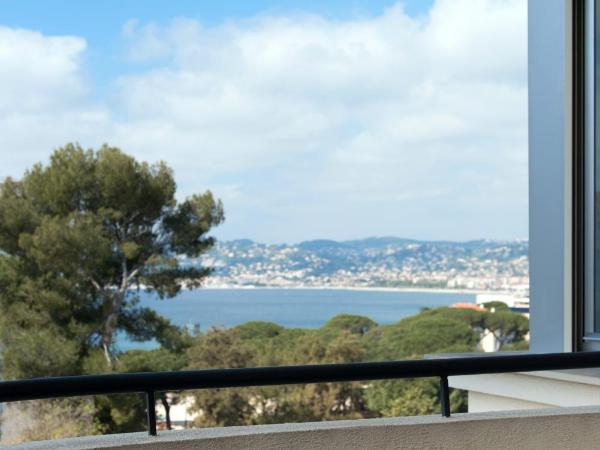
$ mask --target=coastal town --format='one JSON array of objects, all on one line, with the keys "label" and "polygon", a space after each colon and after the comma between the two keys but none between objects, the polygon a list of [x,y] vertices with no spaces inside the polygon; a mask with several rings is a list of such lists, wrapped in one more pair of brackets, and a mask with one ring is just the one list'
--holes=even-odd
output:
[{"label": "coastal town", "polygon": [[445,289],[479,291],[498,291],[525,294],[529,285],[528,262],[528,242],[524,240],[502,241],[485,240],[465,242],[418,241],[388,237],[339,242],[325,240],[304,242],[294,245],[270,245],[247,240],[225,241],[218,243],[212,251],[200,259],[189,259],[181,262],[185,264],[211,266],[215,271],[206,282],[205,287],[219,288],[236,287],[341,288],[394,288]]}]

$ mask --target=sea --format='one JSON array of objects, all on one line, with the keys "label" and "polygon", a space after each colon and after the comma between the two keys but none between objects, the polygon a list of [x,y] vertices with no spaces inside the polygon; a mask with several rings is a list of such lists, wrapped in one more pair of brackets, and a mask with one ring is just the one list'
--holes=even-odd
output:
[{"label": "sea", "polygon": [[[152,308],[175,324],[188,327],[198,326],[202,332],[214,327],[232,327],[250,321],[258,320],[272,322],[291,328],[318,328],[335,315],[344,313],[367,316],[379,324],[390,324],[417,313],[424,308],[447,306],[460,302],[475,303],[475,295],[466,293],[433,291],[425,291],[325,289],[254,288],[250,289],[206,289],[184,290],[176,298],[161,300],[154,295],[145,293],[141,295],[141,305]],[[156,342],[131,342],[122,335],[118,339],[118,345],[121,350],[137,348],[146,349],[156,347]]]}]

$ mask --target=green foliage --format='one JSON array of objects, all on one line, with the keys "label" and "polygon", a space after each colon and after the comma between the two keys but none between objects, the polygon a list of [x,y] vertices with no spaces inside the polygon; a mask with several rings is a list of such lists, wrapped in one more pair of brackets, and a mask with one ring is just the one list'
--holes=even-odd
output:
[{"label": "green foliage", "polygon": [[457,308],[449,308],[445,307],[429,309],[408,320],[418,320],[425,317],[440,317],[443,319],[454,319],[469,325],[475,331],[479,333],[487,329],[493,333],[499,341],[501,350],[505,345],[523,341],[524,337],[529,331],[529,320],[521,314],[512,312],[503,302],[489,302],[484,305],[488,310],[481,311]]},{"label": "green foliage", "polygon": [[236,327],[235,328],[240,339],[247,340],[257,340],[272,338],[280,335],[285,329],[281,326],[272,322],[250,321]]},{"label": "green foliage", "polygon": [[[99,432],[106,433],[112,433],[138,431],[144,430],[146,426],[146,406],[145,399],[140,395],[95,396],[94,401],[96,412],[96,426]],[[152,350],[130,350],[119,355],[115,368],[119,372],[141,372],[174,371],[183,369],[187,364],[185,352],[172,352],[163,347]],[[168,412],[172,403],[180,400],[177,395],[168,398],[165,392],[157,393],[157,399],[162,402]],[[170,417],[168,419],[170,425]]]},{"label": "green foliage", "polygon": [[329,338],[338,334],[342,331],[346,331],[352,334],[359,335],[364,335],[369,331],[377,327],[377,323],[367,317],[347,314],[340,314],[335,316],[325,323],[325,325],[321,328],[321,332],[324,337]]},{"label": "green foliage", "polygon": [[509,352],[512,351],[528,351],[529,349],[529,341],[525,340],[521,340],[519,341],[515,341],[509,344],[504,345],[500,350],[501,351]]},{"label": "green foliage", "polygon": [[[479,328],[483,319],[478,311],[448,308],[426,309],[415,316],[406,318],[394,324],[382,326],[374,329],[364,337],[368,340],[369,357],[373,360],[395,360],[421,358],[426,354],[476,351],[479,340]],[[432,414],[439,411],[438,386],[436,380],[424,379],[415,380],[387,380],[371,384],[366,391],[366,402],[370,410],[377,411],[383,415],[413,415]],[[451,405],[456,412],[465,409],[464,394],[453,391]]]},{"label": "green foliage", "polygon": [[[439,401],[439,379],[421,378],[419,379],[387,380],[375,382],[369,385],[365,392],[366,402],[369,409],[375,411],[384,416],[406,416],[439,414],[441,409]],[[467,412],[466,392],[451,388],[450,397],[451,412]]]},{"label": "green foliage", "polygon": [[506,343],[515,343],[523,340],[524,336],[529,332],[529,323],[527,319],[521,315],[510,311],[498,311],[498,312],[486,314],[485,327],[493,333],[499,341],[501,350]]},{"label": "green foliage", "polygon": [[371,359],[399,359],[416,358],[428,353],[443,352],[471,351],[475,349],[479,339],[478,333],[472,329],[469,324],[451,317],[433,316],[426,312],[400,321],[395,324],[383,326],[375,329],[366,336],[369,343],[369,348],[371,355]]},{"label": "green foliage", "polygon": [[[214,329],[199,338],[188,352],[190,368],[245,367],[256,365],[264,365],[265,361],[275,365],[330,363],[364,360],[365,350],[359,336],[342,329],[331,341],[326,341],[318,330],[288,330],[266,322],[252,322],[232,329]],[[195,409],[202,412],[195,424],[203,426],[255,424],[328,419],[339,417],[362,417],[361,412],[365,410],[362,385],[358,383],[332,383],[317,385],[208,390],[195,393]]]},{"label": "green foliage", "polygon": [[187,359],[185,353],[178,353],[172,352],[164,348],[159,348],[151,350],[130,350],[121,354],[117,363],[117,370],[120,372],[147,372],[170,371],[175,371],[182,370],[187,364]]},{"label": "green foliage", "polygon": [[[61,439],[67,436],[82,436],[96,434],[97,430],[94,425],[94,417],[95,411],[92,398],[81,398],[53,399],[13,403],[4,406],[3,421],[3,426],[14,431],[7,436],[3,434],[2,439],[3,444],[15,444],[28,441]],[[19,433],[14,433],[15,429],[19,429]]]},{"label": "green foliage", "polygon": [[138,161],[117,149],[105,145],[97,151],[83,149],[77,145],[70,144],[53,152],[47,165],[36,164],[18,181],[8,178],[0,185],[0,342],[4,350],[4,378],[75,374],[82,371],[85,359],[98,347],[103,348],[107,360],[111,365],[118,350],[113,343],[116,332],[124,332],[133,340],[155,339],[168,348],[181,351],[187,343],[177,341],[182,335],[169,322],[151,310],[139,307],[135,288],[142,287],[155,292],[162,298],[176,296],[184,281],[191,287],[197,286],[210,272],[205,268],[181,268],[174,255],[197,256],[211,247],[215,240],[206,233],[224,220],[222,205],[209,192],[192,196],[180,203],[175,200],[176,187],[171,170],[162,162],[153,165]]},{"label": "green foliage", "polygon": [[64,375],[75,375],[80,373],[79,347],[75,341],[69,340],[55,327],[49,327],[45,329],[38,329],[36,333],[18,331],[5,340],[6,349],[3,353],[3,373],[13,377],[18,374],[19,378],[31,378],[43,376],[50,376],[60,373]]},{"label": "green foliage", "polygon": [[94,425],[95,433],[100,434],[109,434],[142,431],[146,429],[146,419],[145,400],[141,394],[119,394],[121,395],[101,396],[96,396],[93,398],[94,404]]},{"label": "green foliage", "polygon": [[[140,307],[138,293],[142,288],[155,293],[162,299],[174,297],[184,285],[196,288],[211,271],[203,267],[180,267],[176,255],[197,256],[214,246],[209,231],[224,220],[222,204],[209,192],[193,195],[179,203],[175,199],[176,187],[171,170],[162,162],[150,166],[106,145],[96,151],[70,144],[53,152],[47,165],[35,164],[19,181],[7,178],[0,185],[0,342],[4,379],[99,373],[242,367],[272,365],[335,363],[398,359],[416,359],[432,353],[476,351],[482,331],[489,330],[497,337],[503,349],[525,348],[529,321],[497,301],[486,304],[487,311],[435,307],[390,325],[380,326],[366,317],[344,314],[334,317],[318,330],[287,329],[273,323],[254,321],[229,329],[213,329],[198,335],[188,334],[151,309]],[[336,383],[195,391],[194,396],[199,425],[234,425],[397,415],[430,414],[439,411],[437,380],[424,379],[358,383]],[[72,401],[39,402],[39,409],[30,412],[35,422],[28,436],[53,438],[76,433],[109,433],[142,430],[145,426],[145,403],[140,395],[119,395]],[[115,333],[124,333],[133,341],[157,340],[161,348],[149,351],[137,350],[120,353],[114,342]],[[451,392],[453,411],[465,410],[466,400],[463,392]],[[167,414],[172,403],[178,401],[177,395],[158,394]]]},{"label": "green foliage", "polygon": [[439,404],[437,400],[438,391],[435,381],[427,379],[417,379],[413,380],[387,380],[373,384],[368,391],[367,395],[370,407],[380,411],[387,416],[401,416],[428,415],[439,412]]},{"label": "green foliage", "polygon": [[[372,397],[368,394],[370,408],[376,406],[377,399],[381,402],[380,407],[384,416],[409,416],[439,414],[441,409],[439,401],[439,380],[435,379],[417,379],[415,380],[398,380],[383,382],[383,386],[374,386],[372,391],[378,393],[387,393],[390,398],[378,399]],[[450,395],[451,413],[467,412],[466,396],[466,392],[453,389]]]},{"label": "green foliage", "polygon": [[[433,308],[390,325],[378,326],[368,318],[346,315],[335,316],[318,330],[287,329],[274,323],[254,321],[230,329],[216,328],[195,337],[183,336],[173,340],[182,342],[185,352],[164,347],[150,351],[134,350],[120,354],[114,369],[123,372],[217,368],[232,368],[271,365],[357,362],[372,359],[396,359],[421,358],[424,354],[463,351],[476,351],[481,328],[496,320],[501,324],[518,324],[524,331],[519,314],[506,312],[510,318],[494,313],[495,318],[488,317],[485,312],[447,308]],[[413,380],[389,380],[367,383],[355,382],[208,390],[193,392],[193,410],[200,413],[194,423],[198,426],[224,426],[341,419],[382,416],[439,414],[438,379],[418,379]],[[94,398],[95,432],[117,432],[143,429],[145,418],[144,401],[139,395]],[[94,373],[104,369],[102,351],[98,349],[85,357],[84,370]],[[453,412],[466,411],[466,393],[452,389],[451,406]],[[163,395],[158,398],[168,411],[172,403],[181,399],[177,394],[170,397]],[[511,346],[524,341],[517,339]]]},{"label": "green foliage", "polygon": [[485,322],[486,312],[470,309],[443,307],[436,308],[430,308],[425,310],[419,315],[414,317],[422,318],[427,317],[440,317],[446,319],[456,320],[465,324],[477,331],[482,331],[485,327]]},{"label": "green foliage", "polygon": [[[526,328],[520,315],[511,312],[501,313],[449,308],[432,308],[390,325],[378,326],[368,318],[343,314],[333,318],[318,330],[287,329],[272,323],[255,321],[229,329],[214,329],[196,339],[188,353],[191,368],[224,367],[245,367],[255,365],[309,364],[355,362],[359,361],[422,358],[425,354],[438,353],[476,351],[482,330],[498,323],[497,329],[510,334],[518,327],[519,333],[513,334],[514,342],[521,342]],[[391,415],[439,414],[438,380],[428,379],[412,380],[391,380],[368,383],[337,383],[206,391],[195,393],[195,410],[202,413],[196,421],[197,426],[235,425],[323,420]],[[454,412],[466,411],[466,392],[451,390],[451,407]]]},{"label": "green foliage", "polygon": [[[239,368],[253,366],[254,354],[244,343],[235,329],[228,330],[216,328],[198,338],[198,342],[188,350],[189,367],[194,369],[213,368]],[[196,407],[203,412],[198,421],[198,425],[209,426],[220,426],[244,423],[250,423],[253,411],[253,407],[250,403],[251,398],[246,391],[231,389],[199,390],[195,395]]]},{"label": "green foliage", "polygon": [[482,306],[489,311],[495,310],[493,311],[495,312],[505,312],[510,311],[510,309],[507,304],[500,301],[492,301],[484,303],[483,302]]},{"label": "green foliage", "polygon": [[[273,323],[254,321],[230,329],[216,328],[195,336],[177,332],[168,340],[179,344],[152,350],[133,350],[120,354],[114,367],[107,368],[101,348],[91,349],[83,360],[81,371],[87,374],[113,370],[123,372],[217,368],[231,368],[272,365],[358,362],[368,360],[420,358],[425,354],[461,351],[476,351],[481,330],[496,323],[503,333],[518,330],[508,347],[522,345],[522,338],[527,328],[520,315],[508,311],[496,313],[448,308],[432,308],[390,325],[378,326],[368,318],[348,315],[335,316],[318,330],[288,329]],[[439,414],[438,379],[417,379],[413,380],[389,380],[365,383],[355,382],[207,390],[193,392],[193,410],[200,413],[194,424],[200,426],[224,426],[406,415]],[[99,396],[93,399],[93,432],[100,433],[142,430],[145,426],[145,405],[142,397],[135,395]],[[451,407],[453,412],[466,411],[466,392],[451,390]],[[168,415],[171,404],[181,399],[177,392],[170,396],[158,395]]]},{"label": "green foliage", "polygon": [[295,363],[298,357],[297,352],[298,343],[305,338],[314,334],[314,330],[298,329],[288,329],[273,323],[258,321],[252,321],[233,328],[238,336],[244,343],[247,349],[252,352],[254,364],[258,366],[265,366],[282,364],[282,361],[288,361],[288,363]]},{"label": "green foliage", "polygon": [[[70,144],[53,152],[47,165],[36,164],[17,181],[7,177],[0,185],[0,345],[2,349],[3,378],[8,379],[120,371],[177,370],[186,366],[185,353],[193,338],[150,309],[139,307],[139,289],[156,292],[160,298],[174,297],[185,284],[195,288],[210,273],[210,269],[180,267],[175,256],[179,254],[194,257],[209,249],[215,242],[208,232],[223,221],[223,205],[208,192],[194,195],[179,203],[175,199],[176,188],[172,172],[163,162],[151,164],[140,162],[116,149],[105,145],[95,152]],[[140,396],[100,396],[93,399],[93,429],[97,432],[114,432],[139,430],[144,427],[144,404]],[[133,340],[157,340],[163,348],[155,351],[119,354],[113,338],[119,331]]]},{"label": "green foliage", "polygon": [[[432,353],[476,351],[481,332],[491,330],[504,348],[521,348],[529,326],[526,319],[493,302],[486,311],[434,307],[390,325],[380,326],[366,317],[345,314],[334,317],[318,330],[287,329],[273,323],[254,321],[229,329],[214,329],[196,336],[189,335],[149,308],[139,307],[138,290],[147,289],[164,299],[176,295],[184,283],[195,288],[211,271],[205,268],[181,267],[174,255],[197,256],[215,244],[208,232],[223,221],[223,207],[208,191],[177,203],[172,172],[164,163],[144,164],[107,145],[96,152],[69,145],[54,152],[48,165],[37,164],[18,181],[7,179],[0,185],[0,344],[3,350],[3,373],[4,379],[72,374],[242,367],[272,365],[357,362],[369,360],[414,359]],[[198,426],[234,425],[394,415],[429,414],[439,411],[436,380],[398,380],[372,383],[338,383],[234,389],[204,390],[194,393]],[[145,406],[141,395],[97,396],[82,409],[64,402],[60,417],[86,417],[91,407],[92,432],[118,432],[140,430],[145,426]],[[156,340],[162,347],[149,351],[138,350],[119,353],[113,338],[119,331],[135,341]],[[452,391],[452,406],[455,411],[465,409],[464,393]],[[167,413],[176,396],[159,395]],[[41,411],[39,420],[48,420]]]}]

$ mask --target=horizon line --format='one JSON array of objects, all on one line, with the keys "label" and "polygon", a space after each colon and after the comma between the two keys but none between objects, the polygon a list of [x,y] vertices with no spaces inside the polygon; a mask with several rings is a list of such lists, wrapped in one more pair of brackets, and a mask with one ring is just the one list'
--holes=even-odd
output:
[{"label": "horizon line", "polygon": [[243,241],[247,241],[258,244],[273,245],[281,246],[282,245],[297,245],[309,243],[324,242],[329,242],[341,244],[355,243],[372,240],[387,240],[404,241],[407,243],[442,243],[465,244],[479,242],[504,243],[529,242],[529,238],[511,238],[507,239],[497,238],[482,238],[462,240],[442,239],[422,239],[410,238],[388,235],[382,236],[369,236],[362,238],[346,239],[336,240],[338,239],[322,238],[309,239],[293,242],[284,242],[272,243],[264,242],[250,238],[244,238],[222,239],[216,238],[216,243],[227,243]]}]

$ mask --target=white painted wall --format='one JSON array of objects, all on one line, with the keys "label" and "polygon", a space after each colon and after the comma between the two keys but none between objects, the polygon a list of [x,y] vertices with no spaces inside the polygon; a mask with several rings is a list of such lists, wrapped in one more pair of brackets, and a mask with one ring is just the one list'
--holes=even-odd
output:
[{"label": "white painted wall", "polygon": [[573,371],[558,371],[462,376],[449,377],[449,383],[451,387],[467,390],[469,394],[469,412],[480,412],[524,409],[544,407],[568,407],[592,405],[600,405],[600,373],[596,370],[575,370]]}]

